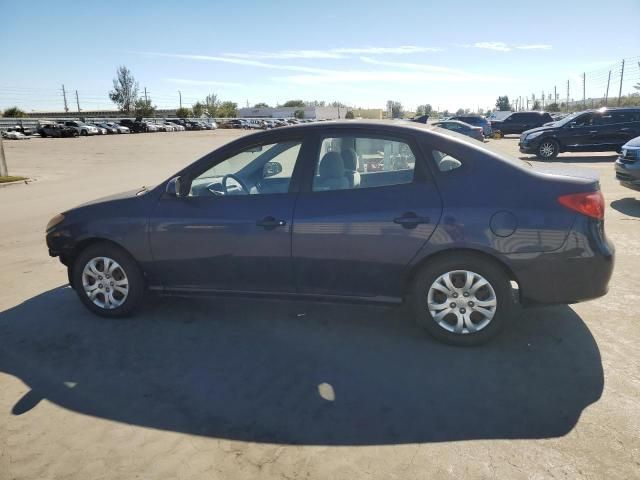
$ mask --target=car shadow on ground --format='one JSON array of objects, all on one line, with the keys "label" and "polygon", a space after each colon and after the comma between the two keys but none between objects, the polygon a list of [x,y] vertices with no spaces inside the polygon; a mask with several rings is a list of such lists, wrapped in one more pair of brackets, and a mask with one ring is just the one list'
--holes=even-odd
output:
[{"label": "car shadow on ground", "polygon": [[131,320],[104,320],[85,311],[69,287],[60,287],[32,298],[0,315],[0,370],[20,379],[32,389],[21,398],[16,398],[11,414],[26,415],[43,399],[84,414],[136,425],[217,438],[286,444],[327,445],[365,445],[481,439],[544,438],[562,436],[574,427],[583,409],[600,399],[603,388],[603,372],[599,350],[586,325],[573,310],[565,306],[520,311],[508,331],[489,345],[469,350],[436,343],[414,326],[404,308],[237,299],[159,299]]},{"label": "car shadow on ground", "polygon": [[560,153],[556,158],[547,161],[538,159],[536,156],[528,155],[519,156],[520,160],[545,162],[552,163],[609,163],[613,164],[618,157],[618,154],[606,155],[602,156],[598,155],[570,155]]},{"label": "car shadow on ground", "polygon": [[616,210],[624,214],[629,216],[640,217],[640,200],[634,198],[629,197],[621,199],[615,200],[611,202],[610,206]]}]

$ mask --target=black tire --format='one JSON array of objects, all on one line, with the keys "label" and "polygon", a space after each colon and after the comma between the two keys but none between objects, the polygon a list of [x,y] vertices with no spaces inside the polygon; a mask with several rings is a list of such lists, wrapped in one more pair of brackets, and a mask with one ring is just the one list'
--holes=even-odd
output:
[{"label": "black tire", "polygon": [[[79,253],[72,266],[71,276],[74,288],[81,301],[89,310],[98,315],[109,318],[119,318],[131,315],[142,303],[146,288],[143,274],[133,258],[123,249],[108,242],[101,242],[90,245]],[[128,293],[122,304],[114,308],[108,309],[95,304],[89,297],[83,286],[83,271],[86,265],[93,259],[99,257],[107,257],[116,261],[125,274],[128,281]]]},{"label": "black tire", "polygon": [[82,130],[81,133],[82,136],[88,136],[88,131],[86,130]]},{"label": "black tire", "polygon": [[40,134],[41,138],[45,138],[48,136],[43,132],[41,133]]},{"label": "black tire", "polygon": [[[411,294],[411,301],[417,323],[433,337],[448,344],[459,346],[476,346],[486,343],[498,335],[505,327],[514,308],[514,302],[510,280],[500,265],[481,256],[470,253],[453,253],[427,263],[425,267],[415,276]],[[477,331],[468,333],[455,333],[446,329],[438,323],[434,319],[428,307],[428,293],[431,287],[440,276],[448,272],[453,272],[458,270],[464,270],[478,274],[487,280],[495,293],[496,304],[494,316],[485,327]],[[468,302],[463,297],[458,297],[457,302]],[[462,311],[460,304],[457,310]]]},{"label": "black tire", "polygon": [[542,139],[536,151],[536,156],[541,160],[551,160],[557,157],[559,150],[559,146],[558,142],[552,139]]},{"label": "black tire", "polygon": [[79,135],[77,131],[76,130],[73,134],[73,138],[79,138]]}]

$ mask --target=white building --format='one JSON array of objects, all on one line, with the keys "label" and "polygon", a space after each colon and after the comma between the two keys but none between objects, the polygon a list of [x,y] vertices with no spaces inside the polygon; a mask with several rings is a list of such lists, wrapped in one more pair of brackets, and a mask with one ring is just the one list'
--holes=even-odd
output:
[{"label": "white building", "polygon": [[273,108],[238,108],[238,117],[245,118],[293,118],[296,111],[303,110],[305,119],[327,120],[336,119],[344,119],[348,109],[345,107],[277,107]]}]

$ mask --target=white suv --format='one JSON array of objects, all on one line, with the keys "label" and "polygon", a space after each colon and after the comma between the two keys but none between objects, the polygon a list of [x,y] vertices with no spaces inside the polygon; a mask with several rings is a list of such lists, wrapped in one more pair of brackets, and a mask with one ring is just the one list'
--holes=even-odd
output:
[{"label": "white suv", "polygon": [[75,128],[81,136],[96,135],[100,133],[97,127],[85,123],[80,121],[65,121],[63,122],[59,122],[64,124],[65,126]]}]

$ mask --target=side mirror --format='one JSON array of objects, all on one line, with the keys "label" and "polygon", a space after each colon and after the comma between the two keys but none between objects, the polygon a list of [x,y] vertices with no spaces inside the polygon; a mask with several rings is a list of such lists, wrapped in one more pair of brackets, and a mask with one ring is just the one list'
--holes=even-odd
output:
[{"label": "side mirror", "polygon": [[175,196],[177,199],[184,196],[182,189],[183,185],[180,176],[172,178],[167,184],[165,191],[168,195]]},{"label": "side mirror", "polygon": [[576,123],[577,122],[573,121],[571,122],[570,122],[568,126],[570,127],[568,128],[574,128],[576,127]]},{"label": "side mirror", "polygon": [[268,162],[264,165],[263,170],[263,178],[271,177],[276,175],[282,172],[282,165],[278,162]]}]

